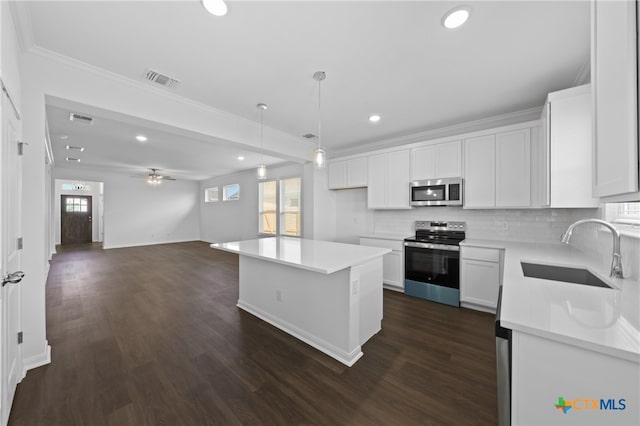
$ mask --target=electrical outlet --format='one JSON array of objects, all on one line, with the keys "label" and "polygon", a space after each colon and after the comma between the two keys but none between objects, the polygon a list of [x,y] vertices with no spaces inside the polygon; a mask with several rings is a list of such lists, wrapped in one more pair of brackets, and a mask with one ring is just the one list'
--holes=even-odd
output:
[{"label": "electrical outlet", "polygon": [[276,293],[276,299],[278,302],[282,302],[282,292],[281,290],[277,290]]}]

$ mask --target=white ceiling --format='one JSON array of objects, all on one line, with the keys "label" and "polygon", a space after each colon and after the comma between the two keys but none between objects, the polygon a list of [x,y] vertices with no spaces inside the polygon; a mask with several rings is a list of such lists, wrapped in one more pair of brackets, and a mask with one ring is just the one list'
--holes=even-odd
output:
[{"label": "white ceiling", "polygon": [[[183,1],[105,2],[93,1],[27,3],[36,45],[139,81],[148,67],[181,80],[174,93],[256,122],[256,102],[265,102],[270,106],[264,124],[297,136],[317,132],[317,84],[311,77],[316,70],[324,70],[328,75],[322,86],[323,115],[322,140],[331,153],[414,133],[540,106],[548,92],[572,86],[577,76],[589,58],[589,1],[464,1],[473,8],[468,24],[457,30],[445,30],[440,23],[444,13],[461,2],[437,1],[312,2],[308,1],[260,2],[232,1],[225,17],[210,16],[197,0]],[[148,157],[150,144],[144,150],[123,144],[124,151],[105,160],[115,167],[116,163],[137,162],[138,152],[146,154],[144,167],[158,166],[177,171],[191,167],[192,161],[173,165],[172,158]],[[60,131],[69,124],[59,122],[56,108],[48,109],[50,130]],[[380,113],[382,120],[374,125],[366,121],[370,113]],[[112,139],[107,130],[102,139]],[[158,137],[169,144],[170,137]]]},{"label": "white ceiling", "polygon": [[[101,113],[94,108],[89,109],[85,106],[79,105],[70,108],[67,102],[64,107],[47,105],[46,110],[49,131],[54,157],[58,165],[65,167],[99,169],[128,174],[145,174],[152,168],[160,169],[161,173],[179,179],[200,180],[215,176],[228,174],[252,167],[261,162],[270,165],[283,162],[281,159],[251,151],[191,137],[182,132],[166,127],[161,127],[156,123],[145,123],[141,120],[105,112]],[[87,114],[93,118],[93,125],[69,120],[70,113]],[[86,148],[81,152],[66,149],[67,145]],[[135,139],[137,135],[147,136],[147,141],[141,143]],[[66,157],[81,158],[80,162],[67,162]],[[241,155],[244,159],[238,160]]]}]

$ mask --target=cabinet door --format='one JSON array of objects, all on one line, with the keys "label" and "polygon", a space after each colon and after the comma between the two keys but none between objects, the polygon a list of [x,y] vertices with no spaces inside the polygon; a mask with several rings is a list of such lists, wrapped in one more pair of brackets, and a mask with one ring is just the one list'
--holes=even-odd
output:
[{"label": "cabinet door", "polygon": [[555,208],[566,208],[597,207],[600,201],[592,196],[592,172],[593,164],[592,160],[591,109],[591,97],[589,85],[555,93],[559,94],[566,93],[566,96],[556,98],[553,93],[549,95],[551,100],[550,156],[550,207]]},{"label": "cabinet door", "polygon": [[434,145],[424,146],[425,147],[414,148],[411,153],[412,163],[412,180],[426,180],[438,177],[436,174],[436,150]]},{"label": "cabinet door", "polygon": [[386,200],[387,208],[410,208],[409,192],[410,172],[410,150],[393,151],[387,154],[387,168],[386,172],[387,184],[387,191]]},{"label": "cabinet door", "polygon": [[591,70],[594,125],[594,195],[601,197],[621,194],[638,191],[638,153],[637,64],[636,1],[593,1],[592,6],[592,35]]},{"label": "cabinet door", "polygon": [[524,129],[515,131],[496,134],[496,202],[496,207],[529,207],[531,203],[531,174],[530,170],[531,162],[530,129]]},{"label": "cabinet door", "polygon": [[489,135],[465,140],[464,208],[471,208],[495,207],[495,135]]},{"label": "cabinet door", "polygon": [[328,175],[329,189],[339,189],[347,187],[347,161],[334,161],[328,163]]},{"label": "cabinet door", "polygon": [[367,204],[369,209],[382,208],[386,207],[386,177],[387,171],[385,154],[368,156],[368,171],[367,184],[368,188],[367,195]]},{"label": "cabinet door", "polygon": [[441,178],[458,177],[462,176],[462,146],[461,141],[454,141],[435,145],[435,155],[436,161],[435,168],[436,178]]},{"label": "cabinet door", "polygon": [[362,187],[367,186],[367,165],[366,156],[361,158],[349,159],[347,162],[347,178],[346,178],[348,187]]},{"label": "cabinet door", "polygon": [[383,283],[403,288],[404,279],[402,270],[403,268],[403,256],[401,251],[393,251],[383,256]]},{"label": "cabinet door", "polygon": [[497,306],[498,295],[500,278],[499,273],[500,270],[499,263],[468,259],[461,259],[461,266],[460,301],[465,302],[493,309],[495,310]]}]

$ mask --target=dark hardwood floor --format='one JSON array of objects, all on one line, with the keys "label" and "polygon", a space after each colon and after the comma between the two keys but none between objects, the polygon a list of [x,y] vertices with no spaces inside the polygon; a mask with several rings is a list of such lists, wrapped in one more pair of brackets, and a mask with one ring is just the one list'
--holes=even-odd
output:
[{"label": "dark hardwood floor", "polygon": [[458,309],[385,290],[383,330],[363,347],[364,355],[351,369],[237,308],[238,256],[210,249],[203,241],[131,248],[102,250],[96,245],[63,247],[52,261],[46,292],[47,336],[52,349],[52,364],[30,371],[17,390],[9,425],[216,425],[259,424],[386,425],[496,425],[497,417],[493,316],[465,309]]}]

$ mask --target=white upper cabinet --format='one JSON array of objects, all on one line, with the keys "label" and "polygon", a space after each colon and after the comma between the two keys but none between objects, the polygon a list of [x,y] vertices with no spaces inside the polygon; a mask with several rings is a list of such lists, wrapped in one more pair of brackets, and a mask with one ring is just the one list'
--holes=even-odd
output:
[{"label": "white upper cabinet", "polygon": [[514,131],[496,134],[496,198],[495,203],[496,207],[529,207],[531,203],[531,156],[530,129],[521,129]]},{"label": "white upper cabinet", "polygon": [[546,187],[546,201],[544,205],[554,208],[590,208],[599,206],[599,199],[592,196],[593,166],[591,104],[591,89],[589,84],[548,94],[541,119],[543,125],[543,143],[545,147],[546,157],[543,163]]},{"label": "white upper cabinet", "polygon": [[380,154],[373,155],[368,157],[368,177],[367,181],[368,191],[368,207],[371,209],[410,209],[409,197],[410,165],[410,151],[407,149]]},{"label": "white upper cabinet", "polygon": [[496,175],[495,152],[495,135],[489,135],[472,138],[465,140],[465,167],[464,182],[463,186],[464,190],[464,208],[490,208],[495,207],[495,181]]},{"label": "white upper cabinet", "polygon": [[464,183],[464,208],[508,208],[531,207],[531,128],[524,128],[471,138],[465,140]]},{"label": "white upper cabinet", "polygon": [[592,2],[591,55],[591,74],[593,107],[594,173],[594,196],[604,197],[636,192],[638,191],[638,94],[637,52],[638,36],[636,32],[638,15],[636,10],[637,1],[598,1]]},{"label": "white upper cabinet", "polygon": [[449,142],[442,143],[414,148],[411,151],[411,155],[412,173],[411,180],[426,180],[436,178],[441,178],[460,177],[462,174],[462,142],[458,140]]},{"label": "white upper cabinet", "polygon": [[329,189],[340,189],[362,187],[367,186],[367,161],[366,157],[362,157],[358,158],[355,158],[343,160],[333,160],[328,163],[328,169]]}]

